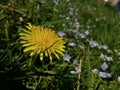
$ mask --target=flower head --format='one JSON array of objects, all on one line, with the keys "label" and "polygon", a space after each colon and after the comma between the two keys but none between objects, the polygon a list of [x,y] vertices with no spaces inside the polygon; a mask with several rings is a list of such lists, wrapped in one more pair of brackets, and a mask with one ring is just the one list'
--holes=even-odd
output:
[{"label": "flower head", "polygon": [[66,53],[63,58],[64,61],[68,61],[69,62],[71,58],[71,56],[70,55]]},{"label": "flower head", "polygon": [[28,29],[24,29],[23,32],[20,33],[20,37],[21,41],[23,47],[25,47],[24,52],[31,51],[30,56],[32,56],[36,54],[39,54],[40,56],[40,60],[44,60],[43,59],[44,54],[45,56],[50,58],[50,61],[52,61],[52,57],[53,59],[52,55],[56,56],[59,60],[60,59],[59,54],[63,56],[64,56],[63,52],[66,50],[64,50],[65,46],[62,44],[66,43],[61,39],[63,38],[58,37],[58,36],[52,29],[40,26],[35,26],[29,23],[28,26],[25,27]]},{"label": "flower head", "polygon": [[109,73],[105,72],[99,72],[99,76],[103,78],[111,78],[113,76]]},{"label": "flower head", "polygon": [[89,43],[92,48],[94,47],[98,47],[99,45],[99,43],[93,40],[90,40]]},{"label": "flower head", "polygon": [[103,70],[106,70],[109,66],[108,65],[105,61],[101,66],[102,71]]},{"label": "flower head", "polygon": [[82,71],[80,66],[78,64],[75,68],[75,70],[69,72],[72,74],[78,74],[82,72],[80,71]]},{"label": "flower head", "polygon": [[119,75],[117,80],[118,80],[119,83],[120,81],[120,77]]}]

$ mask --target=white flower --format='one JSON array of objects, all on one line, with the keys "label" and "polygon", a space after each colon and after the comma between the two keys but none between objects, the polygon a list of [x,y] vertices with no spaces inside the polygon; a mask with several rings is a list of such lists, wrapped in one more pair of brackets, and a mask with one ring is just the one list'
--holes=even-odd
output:
[{"label": "white flower", "polygon": [[20,22],[24,21],[23,20],[23,18],[21,17],[19,17]]},{"label": "white flower", "polygon": [[106,50],[108,49],[108,46],[107,45],[103,45],[102,48]]},{"label": "white flower", "polygon": [[38,3],[37,8],[37,10],[40,11],[40,5]]},{"label": "white flower", "polygon": [[77,45],[74,43],[68,43],[68,46],[72,46],[73,47]]},{"label": "white flower", "polygon": [[108,0],[104,0],[104,2],[108,2]]},{"label": "white flower", "polygon": [[70,71],[71,74],[79,74],[81,71],[81,69],[79,65],[77,66],[76,66],[74,71]]},{"label": "white flower", "polygon": [[112,57],[106,57],[106,60],[109,61],[113,61]]},{"label": "white flower", "polygon": [[118,80],[119,83],[120,81],[120,77],[119,75],[117,80]]},{"label": "white flower", "polygon": [[66,20],[69,20],[70,18],[71,17],[66,17]]},{"label": "white flower", "polygon": [[85,33],[87,35],[91,34],[90,33],[90,30],[86,30]]},{"label": "white flower", "polygon": [[100,56],[101,59],[104,59],[105,57],[104,53],[103,55],[102,53]]},{"label": "white flower", "polygon": [[108,53],[112,53],[112,50],[107,49],[107,51]]},{"label": "white flower", "polygon": [[99,70],[95,68],[96,69],[94,69],[91,71],[95,74],[98,74]]}]

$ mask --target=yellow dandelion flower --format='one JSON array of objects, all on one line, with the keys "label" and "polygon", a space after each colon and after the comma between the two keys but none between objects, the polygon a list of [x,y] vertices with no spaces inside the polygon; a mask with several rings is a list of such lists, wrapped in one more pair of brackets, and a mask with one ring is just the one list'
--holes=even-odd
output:
[{"label": "yellow dandelion flower", "polygon": [[53,55],[57,57],[59,59],[60,59],[59,55],[60,55],[64,56],[63,52],[65,51],[64,47],[65,49],[64,43],[65,43],[60,36],[59,38],[58,36],[52,29],[43,27],[41,26],[37,26],[31,25],[29,22],[28,26],[25,27],[28,29],[24,29],[23,32],[20,33],[20,37],[21,41],[19,42],[21,42],[23,47],[25,47],[24,52],[31,51],[30,56],[32,56],[36,54],[39,54],[40,56],[40,60],[43,60],[44,54],[45,56],[50,58],[50,61],[52,61]]}]

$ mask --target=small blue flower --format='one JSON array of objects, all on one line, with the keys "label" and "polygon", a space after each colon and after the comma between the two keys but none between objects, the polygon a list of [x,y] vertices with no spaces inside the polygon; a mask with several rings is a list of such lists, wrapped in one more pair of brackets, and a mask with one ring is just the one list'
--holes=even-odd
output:
[{"label": "small blue flower", "polygon": [[112,50],[107,49],[107,51],[108,53],[112,53]]},{"label": "small blue flower", "polygon": [[23,12],[21,13],[24,18],[25,16],[26,18],[27,14]]},{"label": "small blue flower", "polygon": [[106,55],[102,54],[101,53],[100,58],[103,59],[105,62],[105,59]]},{"label": "small blue flower", "polygon": [[71,58],[72,57],[68,54],[65,54],[63,58],[64,61],[68,61],[69,62]]},{"label": "small blue flower", "polygon": [[74,71],[70,71],[71,74],[77,74],[81,73],[81,70],[80,65],[78,65],[76,66]]},{"label": "small blue flower", "polygon": [[120,81],[120,77],[119,75],[117,80],[118,80],[119,83]]},{"label": "small blue flower", "polygon": [[98,47],[99,45],[99,43],[95,41],[91,40],[90,39],[89,43],[92,48],[94,47]]},{"label": "small blue flower", "polygon": [[109,73],[105,72],[99,72],[99,74],[98,75],[103,78],[111,78],[113,76]]},{"label": "small blue flower", "polygon": [[99,70],[95,68],[96,69],[94,69],[91,71],[95,74],[98,74]]},{"label": "small blue flower", "polygon": [[106,57],[106,60],[109,61],[113,61],[112,57]]},{"label": "small blue flower", "polygon": [[78,60],[76,58],[75,60],[74,58],[73,63],[77,65],[78,64]]},{"label": "small blue flower", "polygon": [[87,35],[91,34],[90,33],[90,30],[86,30],[85,33]]},{"label": "small blue flower", "polygon": [[20,22],[24,21],[23,20],[23,18],[21,17],[19,17]]},{"label": "small blue flower", "polygon": [[99,21],[99,19],[97,18],[94,20]]},{"label": "small blue flower", "polygon": [[103,70],[106,70],[108,67],[107,63],[105,61],[101,66],[102,71]]},{"label": "small blue flower", "polygon": [[77,34],[78,33],[78,29],[74,29],[73,31],[72,29],[72,32]]},{"label": "small blue flower", "polygon": [[108,49],[108,46],[107,45],[103,45],[102,48],[106,50]]},{"label": "small blue flower", "polygon": [[69,20],[70,18],[71,17],[66,17],[66,20]]},{"label": "small blue flower", "polygon": [[113,58],[111,57],[109,57],[103,54],[101,54],[100,57],[102,60],[107,61],[113,61]]},{"label": "small blue flower", "polygon": [[37,10],[40,11],[40,5],[38,3],[37,8]]},{"label": "small blue flower", "polygon": [[87,24],[87,28],[90,29],[92,27],[88,25]]},{"label": "small blue flower", "polygon": [[120,60],[120,57],[118,57],[118,60]]},{"label": "small blue flower", "polygon": [[81,38],[85,38],[87,36],[84,34],[80,34],[79,35]]},{"label": "small blue flower", "polygon": [[65,33],[62,31],[58,31],[58,35],[61,37],[65,36]]}]

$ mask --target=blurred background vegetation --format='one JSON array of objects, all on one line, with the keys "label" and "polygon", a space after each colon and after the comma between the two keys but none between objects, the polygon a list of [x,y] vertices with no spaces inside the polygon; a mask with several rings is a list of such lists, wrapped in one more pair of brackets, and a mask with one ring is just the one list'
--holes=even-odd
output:
[{"label": "blurred background vegetation", "polygon": [[[119,87],[120,82],[117,81],[117,79],[120,75],[119,68],[120,70],[120,63],[119,58],[120,52],[120,17],[115,7],[110,7],[109,5],[105,5],[102,0],[1,0],[0,3],[0,44],[1,42],[0,49],[0,89],[3,90],[61,90],[114,90],[119,90],[120,86]],[[65,32],[65,36],[63,38],[66,42],[66,51],[71,57],[70,61],[68,62],[61,58],[61,60],[54,60],[50,63],[47,57],[44,61],[40,61],[38,58],[30,57],[28,53],[23,53],[23,49],[19,41],[19,34],[27,23],[31,23],[35,25],[40,25],[49,27],[53,28],[57,32],[61,31]],[[104,54],[113,57],[113,62],[107,62],[110,68],[105,72],[109,72],[112,74],[112,78],[103,78],[91,72],[95,68],[101,70],[100,67],[103,61],[99,58],[100,54]],[[92,48],[89,44],[89,40],[94,40],[103,45],[107,45],[112,52],[112,53],[107,52],[106,50],[97,48],[98,47]],[[73,32],[68,31],[73,30],[78,29],[78,33],[83,33],[87,30],[90,30],[90,35],[84,38],[80,38]],[[72,74],[69,72],[77,66],[73,62],[75,58],[80,64],[81,72],[77,74]],[[71,42],[75,42],[78,46],[71,47],[67,46]],[[36,58],[36,63],[31,62]],[[79,46],[79,42],[82,47],[81,50]]]}]

